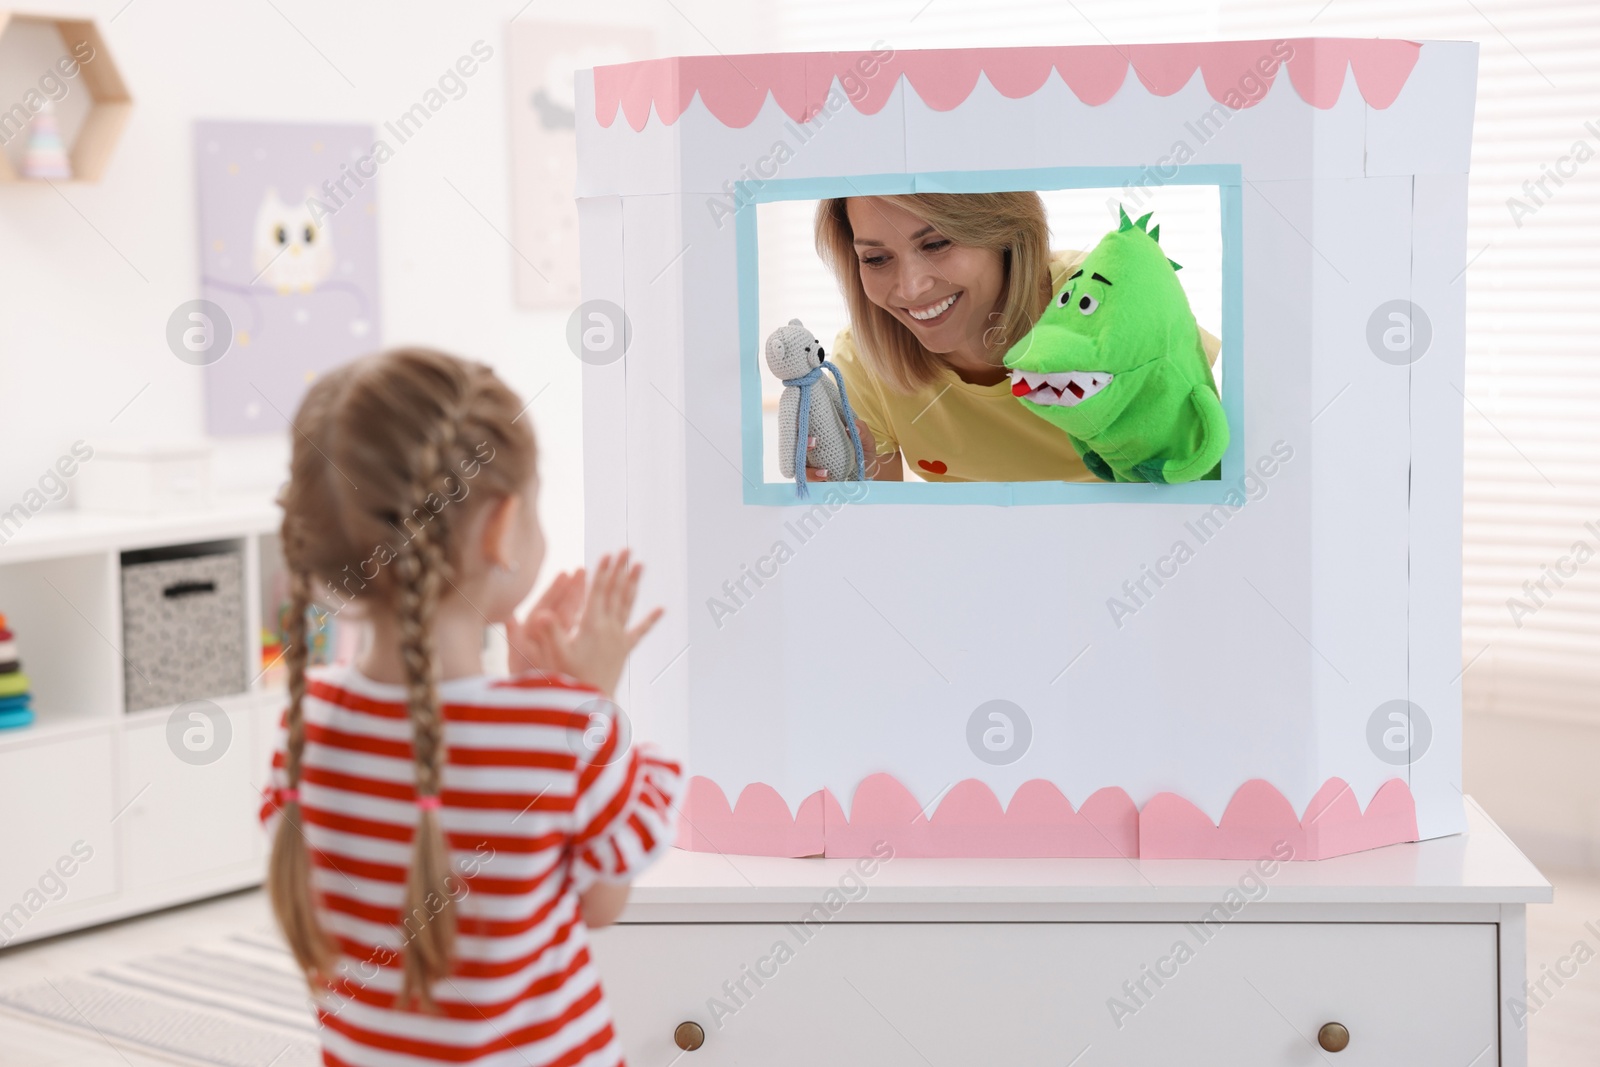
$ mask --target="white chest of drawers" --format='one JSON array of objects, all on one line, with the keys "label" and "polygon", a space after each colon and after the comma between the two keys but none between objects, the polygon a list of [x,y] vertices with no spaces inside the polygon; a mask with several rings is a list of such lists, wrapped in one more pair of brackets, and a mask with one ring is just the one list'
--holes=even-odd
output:
[{"label": "white chest of drawers", "polygon": [[1482,811],[1469,803],[1470,834],[1316,862],[888,859],[877,862],[762,858],[676,852],[639,879],[622,920],[591,937],[630,1064],[687,1067],[857,1065],[1301,1065],[1428,1067],[1526,1067],[1526,1037],[1512,1002],[1523,997],[1525,905],[1551,900],[1551,887]]}]

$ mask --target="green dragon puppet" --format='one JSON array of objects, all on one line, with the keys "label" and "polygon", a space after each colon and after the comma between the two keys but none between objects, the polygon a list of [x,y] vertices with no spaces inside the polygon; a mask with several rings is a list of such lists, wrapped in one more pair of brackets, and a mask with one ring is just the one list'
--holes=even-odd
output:
[{"label": "green dragon puppet", "polygon": [[1146,230],[1149,213],[1134,221],[1119,207],[1120,223],[1082,260],[1032,329],[1008,351],[1003,363],[1011,369],[1013,392],[1026,408],[1064,431],[1090,471],[1105,481],[1179,483],[1214,476],[1229,439],[1228,426],[1195,319],[1175,272],[1180,266],[1168,259],[1158,244],[1159,225]]}]

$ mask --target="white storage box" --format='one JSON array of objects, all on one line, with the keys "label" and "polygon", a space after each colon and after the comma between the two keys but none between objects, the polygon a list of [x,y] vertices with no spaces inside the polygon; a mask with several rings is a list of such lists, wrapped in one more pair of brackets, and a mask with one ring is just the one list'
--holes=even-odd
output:
[{"label": "white storage box", "polygon": [[145,514],[206,509],[211,503],[211,447],[205,443],[167,444],[110,442],[95,444],[93,458],[82,464],[76,482],[76,505],[80,510]]}]

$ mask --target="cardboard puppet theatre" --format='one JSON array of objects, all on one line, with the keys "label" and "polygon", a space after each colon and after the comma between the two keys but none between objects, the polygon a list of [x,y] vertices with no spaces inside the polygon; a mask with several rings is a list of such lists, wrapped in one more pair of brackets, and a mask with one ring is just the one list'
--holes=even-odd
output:
[{"label": "cardboard puppet theatre", "polygon": [[[591,556],[626,545],[649,563],[640,597],[668,611],[634,656],[616,697],[638,731],[686,758],[691,777],[679,845],[724,853],[855,856],[889,840],[899,855],[1259,857],[1283,841],[1300,861],[1461,832],[1461,562],[1465,232],[1477,46],[1466,42],[1305,38],[1177,44],[679,57],[580,71],[576,112],[583,298],[625,313],[625,352],[584,365],[585,534]],[[768,368],[765,336],[798,312],[761,306],[761,214],[780,202],[917,192],[966,192],[1082,190],[1118,222],[1015,351],[992,403],[1031,407],[1040,434],[1064,433],[1106,481],[828,481],[797,495],[794,453],[767,460],[823,431],[842,476],[861,461],[827,372],[796,326],[798,362]],[[1190,232],[1150,198],[1176,186],[1197,188],[1215,210],[1216,264],[1175,251]],[[1191,294],[1202,276],[1218,278],[1220,349],[1213,378],[1197,354],[1169,249]],[[775,369],[795,390],[787,405],[762,390]]]}]

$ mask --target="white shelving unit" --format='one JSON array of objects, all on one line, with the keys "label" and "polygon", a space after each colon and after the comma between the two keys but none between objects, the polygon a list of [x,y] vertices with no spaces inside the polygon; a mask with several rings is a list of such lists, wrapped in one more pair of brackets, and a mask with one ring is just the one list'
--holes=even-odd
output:
[{"label": "white shelving unit", "polygon": [[[35,724],[0,734],[0,947],[257,884],[262,879],[267,846],[255,819],[282,697],[280,689],[263,681],[258,632],[275,611],[265,595],[281,562],[277,534],[281,513],[264,497],[225,498],[206,511],[148,516],[67,512],[36,514],[0,548],[0,612],[7,614],[32,686]],[[216,759],[199,765],[180,759],[167,740],[173,706],[125,713],[120,554],[131,550],[232,541],[241,547],[244,564],[246,690],[205,696],[226,713],[230,735]]]}]

